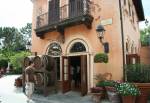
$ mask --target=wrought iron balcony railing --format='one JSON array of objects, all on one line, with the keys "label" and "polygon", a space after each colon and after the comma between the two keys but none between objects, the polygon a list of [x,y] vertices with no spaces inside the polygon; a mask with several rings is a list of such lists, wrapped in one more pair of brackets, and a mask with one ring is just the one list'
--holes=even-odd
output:
[{"label": "wrought iron balcony railing", "polygon": [[36,29],[37,28],[43,27],[48,25],[48,13],[45,13],[37,17]]},{"label": "wrought iron balcony railing", "polygon": [[[85,21],[82,19],[86,19],[86,16],[90,17],[91,20],[92,17],[90,11],[90,2],[89,4],[88,0],[74,0],[77,2],[71,2],[68,4],[58,8],[58,10],[49,10],[49,12],[43,14],[37,17],[36,31],[38,29],[40,29],[48,26],[51,27],[49,26],[54,25],[56,26],[62,23],[65,24],[67,23],[69,25],[70,22],[71,24],[73,20],[74,22]],[[79,17],[80,19],[80,20],[78,19]],[[57,13],[55,12],[58,11]]]}]

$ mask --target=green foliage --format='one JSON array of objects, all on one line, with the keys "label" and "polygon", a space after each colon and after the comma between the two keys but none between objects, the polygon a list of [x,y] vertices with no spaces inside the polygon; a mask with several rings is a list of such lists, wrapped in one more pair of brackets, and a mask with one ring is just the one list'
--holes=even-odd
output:
[{"label": "green foliage", "polygon": [[0,58],[3,58],[8,60],[9,62],[9,58],[15,54],[16,53],[8,49],[2,49],[1,52]]},{"label": "green foliage", "polygon": [[150,66],[149,65],[137,64],[129,64],[131,65],[126,65],[125,68],[127,81],[129,82],[142,83],[146,83],[150,82]]},{"label": "green foliage", "polygon": [[114,87],[116,83],[115,81],[109,80],[105,80],[107,81],[102,81],[97,83],[96,86],[99,87],[106,87],[104,86]]},{"label": "green foliage", "polygon": [[17,28],[11,27],[2,27],[4,28],[0,27],[0,39],[3,40],[2,43],[1,47],[2,45],[3,49],[2,47],[3,51],[4,49],[10,51],[14,51],[25,47],[25,43],[23,37],[23,35],[21,35]]},{"label": "green foliage", "polygon": [[99,53],[95,55],[94,60],[95,63],[103,63],[101,62],[105,63],[108,63],[108,55],[105,53]]},{"label": "green foliage", "polygon": [[26,47],[25,49],[27,43],[30,41],[31,37],[31,23],[27,23],[27,25],[26,26],[21,28],[20,30],[14,27],[0,27],[0,48],[1,46],[0,53],[0,66],[6,66],[6,61],[11,63],[12,66],[14,70],[12,73],[20,73],[22,72],[21,68],[22,70],[22,61],[24,57],[30,55],[30,53],[29,52],[25,52]]},{"label": "green foliage", "polygon": [[31,23],[26,23],[28,24],[24,27],[22,27],[19,31],[17,28],[13,27],[0,27],[0,42],[1,40],[0,44],[2,48],[2,50],[11,51],[23,51],[27,48],[25,48],[27,43],[31,40],[31,29],[32,31],[31,27]]},{"label": "green foliage", "polygon": [[31,37],[32,25],[31,23],[27,23],[26,26],[21,28],[20,31],[21,33],[27,36],[27,38],[30,38]]},{"label": "green foliage", "polygon": [[10,63],[13,65],[15,73],[18,73],[16,74],[21,73],[22,73],[22,65],[24,57],[28,56],[31,54],[28,52],[21,52],[17,53],[14,55],[10,57]]},{"label": "green foliage", "polygon": [[149,45],[150,41],[150,25],[147,25],[146,28],[145,28],[142,30],[140,32],[141,36],[140,34],[141,45],[144,46],[149,46],[150,44]]},{"label": "green foliage", "polygon": [[128,83],[118,83],[115,87],[119,94],[123,96],[136,96],[140,95],[140,91],[134,84]]},{"label": "green foliage", "polygon": [[27,45],[27,42],[30,42],[32,29],[32,24],[31,23],[27,23],[25,27],[23,27],[20,29],[20,33],[23,35],[24,39],[26,42]]},{"label": "green foliage", "polygon": [[0,59],[0,68],[3,68],[1,67],[6,68],[7,68],[8,64],[8,60],[6,59]]}]

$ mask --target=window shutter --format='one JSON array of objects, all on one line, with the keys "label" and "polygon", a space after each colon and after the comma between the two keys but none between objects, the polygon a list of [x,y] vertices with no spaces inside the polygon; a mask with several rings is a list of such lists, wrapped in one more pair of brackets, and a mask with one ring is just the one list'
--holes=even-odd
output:
[{"label": "window shutter", "polygon": [[49,24],[51,24],[59,21],[59,16],[60,18],[59,13],[60,15],[59,11],[59,7],[60,9],[59,4],[60,1],[58,0],[52,0],[50,1],[49,2]]}]

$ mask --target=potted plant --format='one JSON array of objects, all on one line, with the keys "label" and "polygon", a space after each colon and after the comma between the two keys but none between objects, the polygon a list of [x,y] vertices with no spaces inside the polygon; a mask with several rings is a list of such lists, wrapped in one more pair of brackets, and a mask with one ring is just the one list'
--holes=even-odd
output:
[{"label": "potted plant", "polygon": [[89,88],[91,89],[92,99],[93,101],[97,103],[100,102],[101,99],[103,95],[104,88],[100,87],[91,87],[93,88]]},{"label": "potted plant", "polygon": [[132,82],[140,89],[141,93],[141,95],[139,96],[137,96],[136,103],[147,103],[148,99],[148,95],[150,91],[150,76],[149,78],[150,72],[150,68],[149,70],[150,66],[149,65],[135,64],[129,64],[131,65],[127,65],[125,66],[126,76],[128,82]]},{"label": "potted plant", "polygon": [[105,93],[106,95],[105,91],[106,92],[105,88],[102,86],[98,86],[100,82],[104,81],[105,80],[106,80],[105,76],[103,74],[99,73],[100,74],[95,75],[94,79],[95,79],[97,83],[96,82],[96,87],[102,88],[101,89],[101,98],[105,98]]},{"label": "potted plant", "polygon": [[97,63],[108,63],[108,55],[105,53],[97,53],[94,58],[94,62]]},{"label": "potted plant", "polygon": [[138,89],[139,88],[134,85],[135,84],[128,83],[118,83],[118,85],[117,83],[115,87],[117,91],[122,97],[122,103],[135,103],[136,96],[139,96],[140,94],[140,90]]},{"label": "potted plant", "polygon": [[111,84],[111,82],[107,82],[107,81],[111,81],[112,77],[112,74],[111,73],[107,73],[107,72],[103,74],[100,73],[94,76],[96,77],[94,79],[97,81],[96,86],[97,87],[102,87],[104,89],[103,92],[103,96],[101,97],[105,98],[106,96],[106,91],[105,86],[107,86]]},{"label": "potted plant", "polygon": [[116,82],[112,80],[104,80],[106,81],[102,81],[98,83],[97,82],[97,86],[102,87],[104,87],[106,91],[109,101],[111,101],[111,103],[121,103],[121,100],[119,95],[117,91],[116,90],[115,86]]},{"label": "potted plant", "polygon": [[[97,75],[97,79],[100,81],[98,82],[97,82],[96,86],[99,87],[103,87],[104,88],[104,92],[103,92],[106,99],[107,96],[110,102],[111,100],[111,103],[120,103],[121,101],[119,94],[116,92],[116,88],[114,87],[117,82],[112,80],[112,74],[110,73],[105,73],[101,75]],[[100,79],[98,79],[99,77]]]}]

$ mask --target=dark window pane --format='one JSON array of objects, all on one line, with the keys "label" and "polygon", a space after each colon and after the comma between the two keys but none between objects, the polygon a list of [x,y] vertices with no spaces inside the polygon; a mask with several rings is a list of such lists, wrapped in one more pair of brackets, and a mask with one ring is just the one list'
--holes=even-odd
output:
[{"label": "dark window pane", "polygon": [[61,46],[57,43],[53,43],[49,45],[48,55],[56,56],[60,56],[62,52]]},{"label": "dark window pane", "polygon": [[76,42],[78,43],[75,43],[72,47],[70,51],[71,53],[78,52],[85,52],[86,50],[85,46],[81,43],[80,42]]}]

